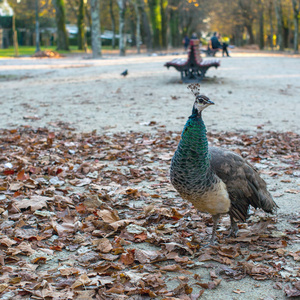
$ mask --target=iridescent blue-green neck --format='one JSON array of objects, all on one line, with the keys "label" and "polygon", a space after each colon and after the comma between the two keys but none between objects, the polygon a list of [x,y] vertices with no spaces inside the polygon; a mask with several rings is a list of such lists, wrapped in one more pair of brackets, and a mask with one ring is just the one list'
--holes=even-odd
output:
[{"label": "iridescent blue-green neck", "polygon": [[187,158],[194,158],[194,164],[196,161],[199,167],[203,173],[210,167],[210,159],[208,149],[208,142],[206,134],[206,128],[202,118],[201,113],[199,114],[197,110],[193,109],[192,115],[189,118],[184,128],[181,136],[181,140],[178,147],[184,153]]}]

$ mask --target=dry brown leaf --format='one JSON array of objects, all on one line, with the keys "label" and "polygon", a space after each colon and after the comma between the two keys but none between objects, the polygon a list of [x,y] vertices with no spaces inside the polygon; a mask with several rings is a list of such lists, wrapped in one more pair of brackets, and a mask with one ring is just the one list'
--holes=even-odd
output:
[{"label": "dry brown leaf", "polygon": [[69,268],[60,268],[59,270],[62,276],[66,276],[75,275],[73,274],[78,275],[80,272],[80,270],[76,268],[72,267],[67,267]]},{"label": "dry brown leaf", "polygon": [[81,286],[85,286],[88,285],[91,281],[92,280],[88,277],[86,273],[82,274],[72,285],[71,288],[74,289]]},{"label": "dry brown leaf", "polygon": [[100,252],[105,253],[109,253],[113,248],[111,243],[107,238],[103,238],[99,240],[98,240],[97,244],[97,248]]},{"label": "dry brown leaf", "polygon": [[0,244],[2,245],[6,245],[4,246],[9,247],[15,244],[17,244],[17,242],[7,237],[2,237],[4,238],[0,238]]},{"label": "dry brown leaf", "polygon": [[145,264],[150,263],[159,257],[159,252],[157,251],[150,250],[146,250],[136,249],[134,255],[135,253],[135,260],[139,261],[141,264]]},{"label": "dry brown leaf", "polygon": [[221,283],[221,279],[216,279],[207,283],[196,282],[196,284],[202,287],[202,288],[209,289],[214,289]]},{"label": "dry brown leaf", "polygon": [[39,210],[45,207],[47,207],[47,201],[51,201],[52,199],[52,198],[41,196],[33,196],[29,198],[31,199],[26,199],[18,200],[18,202],[16,202],[16,205],[19,209],[28,208],[30,207],[33,212],[37,210]]},{"label": "dry brown leaf", "polygon": [[133,263],[134,261],[135,249],[128,249],[127,252],[122,254],[120,258],[120,260],[123,264],[128,265],[134,264]]},{"label": "dry brown leaf", "polygon": [[97,215],[102,218],[103,221],[110,224],[120,220],[117,212],[116,211],[112,211],[104,209],[102,210],[97,210]]}]

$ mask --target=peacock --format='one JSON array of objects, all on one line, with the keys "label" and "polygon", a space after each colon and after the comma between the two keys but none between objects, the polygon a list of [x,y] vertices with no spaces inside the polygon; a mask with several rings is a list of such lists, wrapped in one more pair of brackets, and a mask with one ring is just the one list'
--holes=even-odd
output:
[{"label": "peacock", "polygon": [[256,208],[262,208],[265,212],[274,213],[278,207],[267,189],[265,181],[261,178],[257,171],[239,155],[233,152],[217,147],[209,147],[206,132],[206,128],[202,118],[202,111],[207,107],[214,104],[208,97],[200,94],[200,84],[190,84],[188,87],[196,97],[192,110],[192,114],[188,119],[182,132],[180,141],[171,162],[170,173],[171,182],[182,198],[191,202],[195,208],[202,212],[211,213],[213,221],[213,228],[210,243],[214,244],[216,231],[219,219],[222,214],[229,214],[231,222],[231,228],[229,236],[236,236],[238,229],[236,221],[246,222],[248,211],[250,205]]}]

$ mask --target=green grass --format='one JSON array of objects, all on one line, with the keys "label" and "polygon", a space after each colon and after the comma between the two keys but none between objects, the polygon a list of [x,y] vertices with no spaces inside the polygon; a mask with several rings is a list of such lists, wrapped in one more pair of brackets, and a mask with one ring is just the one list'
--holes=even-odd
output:
[{"label": "green grass", "polygon": [[[35,46],[19,46],[18,52],[19,50],[19,56],[30,56],[34,54],[36,49]],[[13,47],[10,47],[6,49],[0,49],[0,57],[13,57],[15,56],[15,52]],[[83,52],[85,51],[79,50],[78,51],[76,46],[70,46],[70,50],[72,51],[57,51],[58,52],[62,54],[71,53],[78,53]],[[56,50],[56,46],[50,46],[46,47],[40,47],[42,51],[45,50],[49,50],[56,51]]]},{"label": "green grass", "polygon": [[[84,53],[84,50],[79,50],[78,51],[77,46],[70,46],[70,51],[58,51],[56,50],[56,46],[49,46],[45,47],[40,47],[42,51],[45,50],[49,50],[56,51],[61,54],[78,53]],[[36,49],[35,46],[19,46],[19,56],[30,56],[34,54]],[[0,57],[13,57],[15,56],[15,52],[13,47],[10,47],[6,49],[0,49]],[[111,47],[105,46],[103,46],[102,49],[111,49]]]},{"label": "green grass", "polygon": [[[42,51],[45,50],[50,50],[55,51],[61,54],[80,53],[84,53],[84,50],[79,50],[78,51],[77,46],[70,46],[70,51],[58,51],[56,50],[56,46],[49,46],[45,47],[44,46],[40,47]],[[30,56],[34,54],[36,49],[35,46],[19,46],[18,50],[19,54],[19,56]],[[0,49],[0,57],[13,57],[15,56],[15,52],[13,47],[10,47],[6,49]],[[102,50],[112,50],[112,46],[102,46]]]}]

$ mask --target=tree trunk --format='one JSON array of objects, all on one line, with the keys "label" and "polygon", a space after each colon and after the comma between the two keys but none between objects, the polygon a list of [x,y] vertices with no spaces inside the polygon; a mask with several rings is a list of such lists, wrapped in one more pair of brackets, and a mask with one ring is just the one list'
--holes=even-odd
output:
[{"label": "tree trunk", "polygon": [[282,11],[281,0],[274,0],[274,4],[276,16],[277,22],[277,43],[279,46],[279,50],[282,51],[284,50],[283,32],[283,20]]},{"label": "tree trunk", "polygon": [[150,16],[152,28],[153,36],[153,41],[154,49],[160,49],[161,47],[161,34],[160,25],[158,21],[159,19],[159,15],[158,10],[160,10],[160,7],[158,3],[159,0],[148,0],[148,4],[150,12]]},{"label": "tree trunk", "polygon": [[112,48],[115,49],[116,45],[115,39],[116,31],[116,26],[115,17],[113,11],[113,0],[110,0],[110,13],[112,24],[112,29],[113,33],[112,40]]},{"label": "tree trunk", "polygon": [[289,46],[289,26],[284,25],[283,28],[283,40],[284,48],[288,48]]},{"label": "tree trunk", "polygon": [[297,4],[297,0],[292,0],[293,8],[294,26],[294,39],[293,44],[294,52],[295,54],[299,52],[299,42],[298,44],[299,38],[299,18],[300,6],[300,2],[299,0]]},{"label": "tree trunk", "polygon": [[269,4],[269,12],[270,28],[270,46],[273,51],[273,45],[274,47],[273,42],[274,31],[273,24],[273,12],[272,14],[273,8],[272,1],[270,1]]},{"label": "tree trunk", "polygon": [[65,11],[64,0],[54,0],[54,4],[56,12],[56,16],[57,34],[57,50],[65,50],[69,51],[68,35],[67,32],[65,22]]},{"label": "tree trunk", "polygon": [[36,52],[39,52],[40,50],[40,38],[39,21],[39,1],[37,0],[35,2],[35,25],[36,41]]},{"label": "tree trunk", "polygon": [[252,23],[249,23],[246,25],[245,26],[249,36],[249,42],[247,43],[252,44],[254,44],[255,43],[254,38],[253,30],[252,27]]},{"label": "tree trunk", "polygon": [[84,23],[85,13],[84,0],[79,0],[79,8],[77,21],[78,31],[78,48],[79,50],[83,50],[84,48],[85,38],[85,34]]},{"label": "tree trunk", "polygon": [[172,47],[177,47],[181,46],[182,37],[179,34],[179,13],[177,9],[170,8],[169,25],[170,29],[170,33],[171,43]]},{"label": "tree trunk", "polygon": [[233,40],[235,45],[238,46],[242,46],[243,44],[243,36],[244,26],[242,25],[235,25],[234,30],[234,36]]},{"label": "tree trunk", "polygon": [[264,7],[262,1],[263,0],[259,0],[258,2],[259,12],[259,47],[261,50],[264,49]]},{"label": "tree trunk", "polygon": [[161,18],[161,29],[162,45],[165,49],[167,46],[167,18],[166,9],[165,0],[160,0],[160,4]]},{"label": "tree trunk", "polygon": [[91,11],[92,31],[92,48],[93,58],[98,58],[102,56],[101,51],[101,41],[100,22],[100,5],[99,0],[91,0]]},{"label": "tree trunk", "polygon": [[124,30],[125,24],[125,16],[126,4],[126,0],[118,0],[119,12],[119,42],[120,56],[125,56],[125,34]]},{"label": "tree trunk", "polygon": [[142,19],[143,30],[145,33],[145,41],[147,49],[148,52],[152,52],[153,48],[153,44],[152,35],[151,31],[148,17],[145,11],[145,5],[144,0],[141,0],[140,2],[141,6],[140,7]]},{"label": "tree trunk", "polygon": [[135,13],[134,2],[136,1],[130,1],[129,4],[130,15],[129,20],[130,26],[131,44],[129,45],[133,46],[136,46],[136,22]]},{"label": "tree trunk", "polygon": [[139,0],[135,0],[134,3],[134,7],[136,15],[136,41],[137,53],[140,54],[141,35],[140,32],[140,5]]}]

